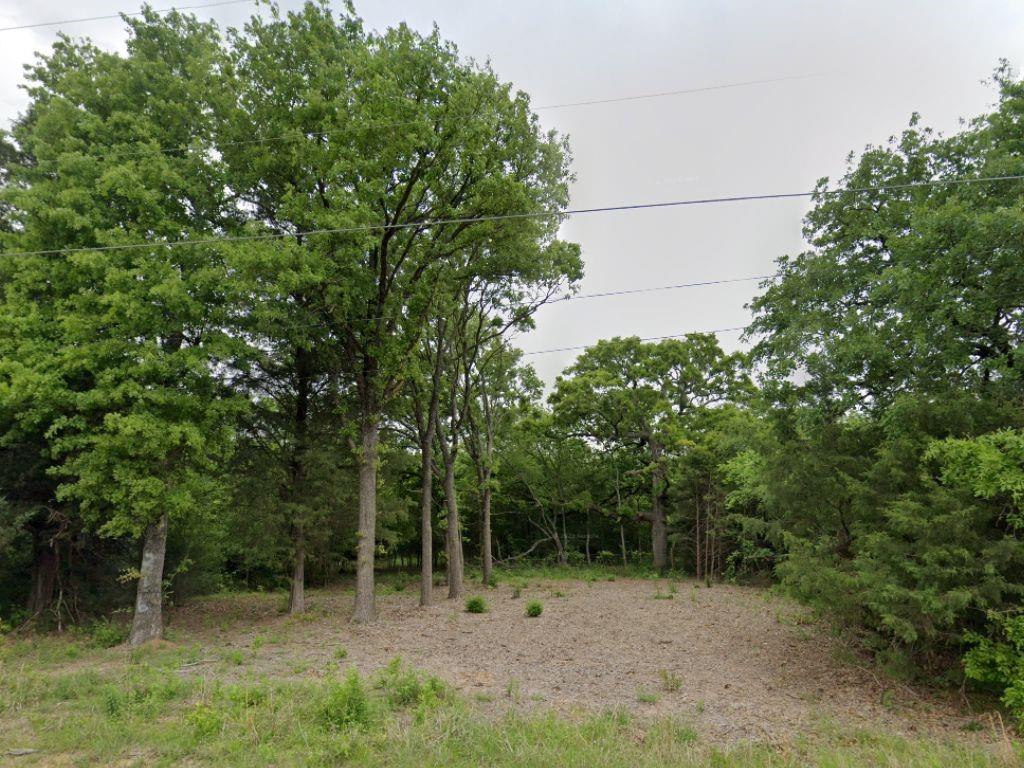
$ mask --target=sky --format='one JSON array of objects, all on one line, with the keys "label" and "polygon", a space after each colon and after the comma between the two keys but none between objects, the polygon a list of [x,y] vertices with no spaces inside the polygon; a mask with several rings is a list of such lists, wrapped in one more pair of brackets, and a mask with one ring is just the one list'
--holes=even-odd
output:
[{"label": "sky", "polygon": [[[433,24],[467,56],[485,62],[541,105],[640,95],[778,78],[785,81],[665,97],[539,111],[543,124],[568,135],[574,156],[571,207],[578,208],[736,195],[807,191],[823,176],[841,176],[848,155],[899,133],[916,110],[925,124],[947,133],[994,104],[996,92],[985,82],[1003,57],[1019,71],[1024,61],[1024,1],[862,0],[850,1],[742,0],[519,0],[510,3],[497,0],[374,0],[355,4],[369,27],[382,29],[402,21],[427,32]],[[643,210],[572,217],[563,225],[561,237],[581,244],[586,271],[581,294],[771,274],[776,257],[801,251],[806,199]],[[526,352],[583,345],[615,335],[650,337],[746,325],[757,281],[559,303],[539,310],[535,330],[516,339]],[[59,29],[116,50],[124,45],[123,24],[116,19],[0,33],[0,124],[4,125],[26,107],[21,68],[52,43]],[[0,27],[138,10],[125,0],[0,0]],[[577,351],[529,355],[542,378],[550,384]],[[231,5],[193,11],[227,26],[241,24],[255,6]],[[718,335],[725,350],[742,347],[738,331]],[[301,0],[280,0],[282,9],[297,8]],[[158,10],[174,3],[153,0]],[[185,7],[205,0],[181,0]]]}]

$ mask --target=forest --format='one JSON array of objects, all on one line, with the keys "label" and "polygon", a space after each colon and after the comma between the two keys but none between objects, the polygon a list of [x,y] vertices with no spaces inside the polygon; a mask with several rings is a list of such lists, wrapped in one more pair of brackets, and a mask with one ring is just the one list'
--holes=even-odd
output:
[{"label": "forest", "polygon": [[128,650],[160,646],[170,614],[215,595],[279,595],[282,615],[300,623],[321,594],[344,588],[338,619],[368,627],[387,619],[380,595],[405,576],[419,606],[481,607],[520,573],[608,574],[679,581],[699,590],[772,587],[854,642],[857,653],[917,684],[993,698],[1009,720],[1024,716],[1024,84],[1006,63],[994,70],[994,107],[945,136],[914,120],[888,143],[851,154],[844,177],[818,181],[804,223],[805,251],[777,257],[776,270],[751,296],[745,351],[726,352],[713,332],[649,340],[628,335],[597,341],[546,387],[517,341],[542,307],[579,293],[586,254],[559,234],[569,210],[572,152],[567,138],[543,127],[527,96],[445,39],[404,25],[372,32],[354,12],[310,3],[288,14],[273,7],[233,30],[178,12],[127,17],[128,47],[118,54],[65,35],[26,71],[30,106],[0,139],[0,637],[31,643],[101,627]]}]

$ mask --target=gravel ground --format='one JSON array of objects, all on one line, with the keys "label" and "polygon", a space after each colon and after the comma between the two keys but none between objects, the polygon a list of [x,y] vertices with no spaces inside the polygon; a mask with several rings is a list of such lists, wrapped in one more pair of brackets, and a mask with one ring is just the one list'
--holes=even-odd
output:
[{"label": "gravel ground", "polygon": [[[310,592],[306,617],[290,618],[280,614],[280,596],[244,596],[203,600],[171,614],[172,636],[192,635],[210,653],[234,654],[235,674],[295,677],[323,675],[344,648],[344,660],[368,674],[397,656],[448,681],[486,711],[503,712],[510,706],[553,709],[567,714],[623,708],[645,717],[672,716],[691,721],[705,739],[725,744],[748,740],[784,743],[815,729],[868,727],[910,736],[965,738],[968,722],[990,723],[985,712],[968,713],[959,697],[915,690],[877,675],[847,653],[797,605],[759,589],[724,585],[705,588],[695,583],[621,579],[614,581],[531,581],[517,598],[508,584],[483,592],[491,609],[485,614],[468,614],[439,587],[435,606],[419,609],[417,585],[378,598],[379,621],[362,627],[349,623],[352,595],[348,589]],[[524,604],[532,598],[544,601],[543,615],[527,619]],[[201,663],[189,671],[204,674]]]}]

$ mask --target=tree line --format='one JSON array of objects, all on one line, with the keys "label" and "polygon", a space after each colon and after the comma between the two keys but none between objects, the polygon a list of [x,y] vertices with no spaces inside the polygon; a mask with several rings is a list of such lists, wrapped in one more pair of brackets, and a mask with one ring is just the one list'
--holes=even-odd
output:
[{"label": "tree line", "polygon": [[548,393],[512,342],[544,303],[575,289],[584,274],[580,248],[557,237],[572,177],[567,139],[542,128],[527,98],[433,32],[367,30],[350,7],[339,16],[314,3],[225,31],[178,12],[129,20],[124,54],[63,37],[26,72],[30,106],[0,138],[0,497],[0,614],[16,622],[70,624],[124,604],[134,589],[133,645],[161,636],[163,600],[226,587],[288,588],[290,611],[304,611],[306,582],[325,583],[355,573],[355,621],[373,621],[375,566],[419,569],[421,604],[434,602],[438,569],[451,599],[463,593],[467,561],[491,584],[496,564],[543,558],[563,565],[597,561],[719,579],[774,579],[860,634],[870,648],[933,675],[966,674],[1023,706],[1021,593],[1024,588],[1021,315],[1024,304],[1024,172],[1024,87],[1005,66],[997,70],[998,104],[948,137],[923,128],[916,116],[902,134],[853,158],[839,182],[820,181],[805,223],[806,252],[782,258],[751,304],[750,353],[727,353],[708,333],[650,342],[626,336],[597,342],[565,370]]}]

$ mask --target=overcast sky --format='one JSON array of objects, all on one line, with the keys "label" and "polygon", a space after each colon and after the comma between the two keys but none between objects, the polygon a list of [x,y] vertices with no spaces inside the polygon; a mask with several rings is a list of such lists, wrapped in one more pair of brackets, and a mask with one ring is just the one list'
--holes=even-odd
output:
[{"label": "overcast sky", "polygon": [[[785,82],[604,105],[542,110],[543,123],[569,135],[575,159],[573,208],[705,197],[809,190],[818,178],[842,173],[846,155],[901,131],[913,110],[921,113],[925,123],[948,133],[995,102],[995,92],[983,83],[1002,57],[1018,68],[1024,60],[1024,2],[985,0],[738,1],[458,0],[378,1],[356,3],[370,27],[383,28],[403,20],[424,31],[433,23],[469,57],[490,61],[499,75],[529,93],[537,105],[627,96],[773,78],[811,76]],[[805,200],[741,203],[581,216],[564,224],[563,237],[580,243],[587,267],[582,293],[768,274],[777,256],[800,251]],[[573,301],[541,310],[535,331],[518,340],[526,351],[585,344],[615,335],[655,336],[744,325],[750,317],[744,307],[757,289],[754,282],[619,297]],[[21,67],[53,41],[57,28],[0,32],[0,119],[4,124],[25,107]],[[134,10],[138,7],[116,0],[0,0],[0,27]],[[114,20],[65,25],[64,30],[112,48],[123,45],[123,24]],[[548,383],[577,353],[567,352],[529,357]],[[226,25],[238,25],[252,10],[247,4],[194,11]],[[737,347],[739,333],[720,334],[725,348]],[[282,8],[297,8],[300,0],[282,0]],[[205,0],[181,0],[185,7]],[[173,4],[154,0],[156,9]]]}]

